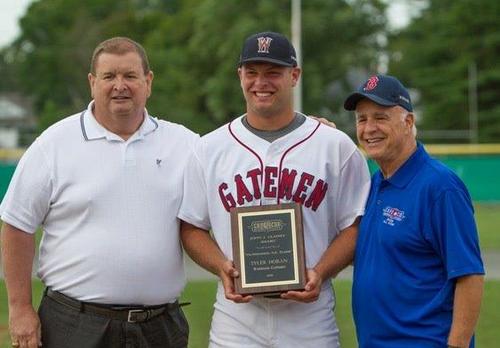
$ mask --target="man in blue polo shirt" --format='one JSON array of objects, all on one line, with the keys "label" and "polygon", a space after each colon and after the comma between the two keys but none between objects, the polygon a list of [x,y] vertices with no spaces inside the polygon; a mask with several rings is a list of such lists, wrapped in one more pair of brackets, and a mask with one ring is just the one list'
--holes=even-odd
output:
[{"label": "man in blue polo shirt", "polygon": [[358,141],[369,157],[375,160],[381,169],[374,174],[365,214],[361,221],[354,262],[353,313],[360,347],[381,348],[474,347],[473,333],[478,318],[483,289],[483,268],[470,195],[462,181],[448,168],[428,155],[422,144],[416,141],[415,118],[409,94],[405,87],[394,77],[379,75],[372,77],[346,99],[344,106],[346,110],[355,110]]}]

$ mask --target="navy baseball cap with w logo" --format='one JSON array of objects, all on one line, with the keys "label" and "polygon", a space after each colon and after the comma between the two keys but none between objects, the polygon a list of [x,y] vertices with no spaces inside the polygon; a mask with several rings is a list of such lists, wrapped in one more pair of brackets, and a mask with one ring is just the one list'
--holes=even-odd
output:
[{"label": "navy baseball cap with w logo", "polygon": [[255,62],[267,62],[282,66],[293,67],[297,66],[296,52],[293,46],[290,42],[284,35],[274,32],[268,31],[252,35],[245,40],[240,57],[239,66],[241,66],[246,63]]},{"label": "navy baseball cap with w logo", "polygon": [[397,78],[387,75],[376,75],[369,78],[366,82],[361,85],[357,91],[348,96],[344,103],[344,108],[347,110],[355,110],[358,102],[363,98],[367,98],[376,103],[383,106],[394,106],[398,105],[410,112],[412,112],[413,108],[408,90],[403,85]]}]

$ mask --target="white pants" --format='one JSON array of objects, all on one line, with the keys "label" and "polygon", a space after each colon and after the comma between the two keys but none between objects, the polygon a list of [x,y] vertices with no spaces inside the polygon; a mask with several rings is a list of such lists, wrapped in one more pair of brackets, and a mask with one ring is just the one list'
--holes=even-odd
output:
[{"label": "white pants", "polygon": [[319,299],[312,303],[300,303],[296,301],[255,297],[250,303],[242,304],[237,304],[225,299],[223,290],[219,281],[216,304],[215,303],[210,333],[210,348],[262,348],[266,347],[281,348],[306,347],[323,348],[321,347],[336,348],[340,347],[338,330],[333,312],[334,302],[333,293],[330,284],[324,284]]}]

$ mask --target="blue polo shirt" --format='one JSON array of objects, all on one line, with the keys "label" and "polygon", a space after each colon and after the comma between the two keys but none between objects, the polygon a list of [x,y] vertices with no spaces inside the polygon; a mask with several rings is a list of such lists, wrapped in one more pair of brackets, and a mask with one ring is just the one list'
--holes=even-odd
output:
[{"label": "blue polo shirt", "polygon": [[446,347],[452,320],[453,299],[456,278],[472,274],[484,274],[470,195],[462,181],[448,168],[438,161],[430,157],[422,145],[418,144],[417,149],[407,161],[386,181],[380,171],[374,174],[365,214],[361,221],[355,255],[353,286],[353,313],[360,348],[409,348]]}]

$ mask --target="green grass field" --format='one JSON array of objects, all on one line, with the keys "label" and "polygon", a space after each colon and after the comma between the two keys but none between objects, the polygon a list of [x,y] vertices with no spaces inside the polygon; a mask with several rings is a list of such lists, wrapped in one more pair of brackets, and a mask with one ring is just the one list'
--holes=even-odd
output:
[{"label": "green grass field", "polygon": [[[208,334],[213,303],[215,298],[216,285],[214,281],[190,282],[182,295],[182,301],[188,301],[193,304],[183,307],[190,323],[190,348],[207,348]],[[476,336],[476,348],[496,348],[500,339],[500,333],[497,326],[500,321],[500,313],[494,304],[500,302],[500,281],[487,281],[481,314]],[[357,346],[351,313],[350,304],[351,298],[350,293],[351,281],[336,281],[335,286],[338,301],[336,314],[341,333],[342,348],[353,348]],[[10,348],[7,330],[7,313],[5,288],[2,281],[0,285],[0,320],[0,348]],[[41,283],[35,282],[34,303],[39,303],[42,288]]]},{"label": "green grass field", "polygon": [[[184,300],[192,302],[190,306],[184,307],[191,327],[190,340],[189,348],[206,348],[207,346],[210,317],[212,313],[212,304],[215,298],[216,286],[214,282],[193,282],[189,283],[183,295]],[[500,321],[500,313],[495,306],[490,305],[500,301],[500,281],[487,281],[485,289],[485,294],[476,336],[476,347],[481,348],[497,348],[500,341],[500,333],[498,329],[498,324]],[[351,313],[351,295],[350,293],[352,281],[335,281],[335,288],[337,299],[336,315],[341,335],[341,344],[343,348],[355,348],[357,345],[354,326]]]},{"label": "green grass field", "polygon": [[[208,334],[216,288],[216,282],[190,282],[184,291],[181,301],[188,301],[192,304],[184,308],[191,327],[190,342],[189,348],[203,348],[207,347]],[[481,348],[494,348],[499,346],[500,334],[498,327],[500,320],[500,312],[496,304],[500,303],[500,281],[487,281],[481,314],[478,326],[476,338],[477,342],[476,347]],[[475,208],[481,246],[483,250],[496,250],[500,253],[500,233],[497,228],[500,224],[500,205],[476,204]],[[338,300],[336,311],[338,323],[341,330],[341,340],[343,348],[357,347],[350,306],[350,295],[351,281],[339,281],[334,284]],[[0,281],[0,348],[10,348],[7,329],[8,318],[6,293],[4,283]],[[42,287],[40,282],[35,282],[34,303],[39,303]]]}]

